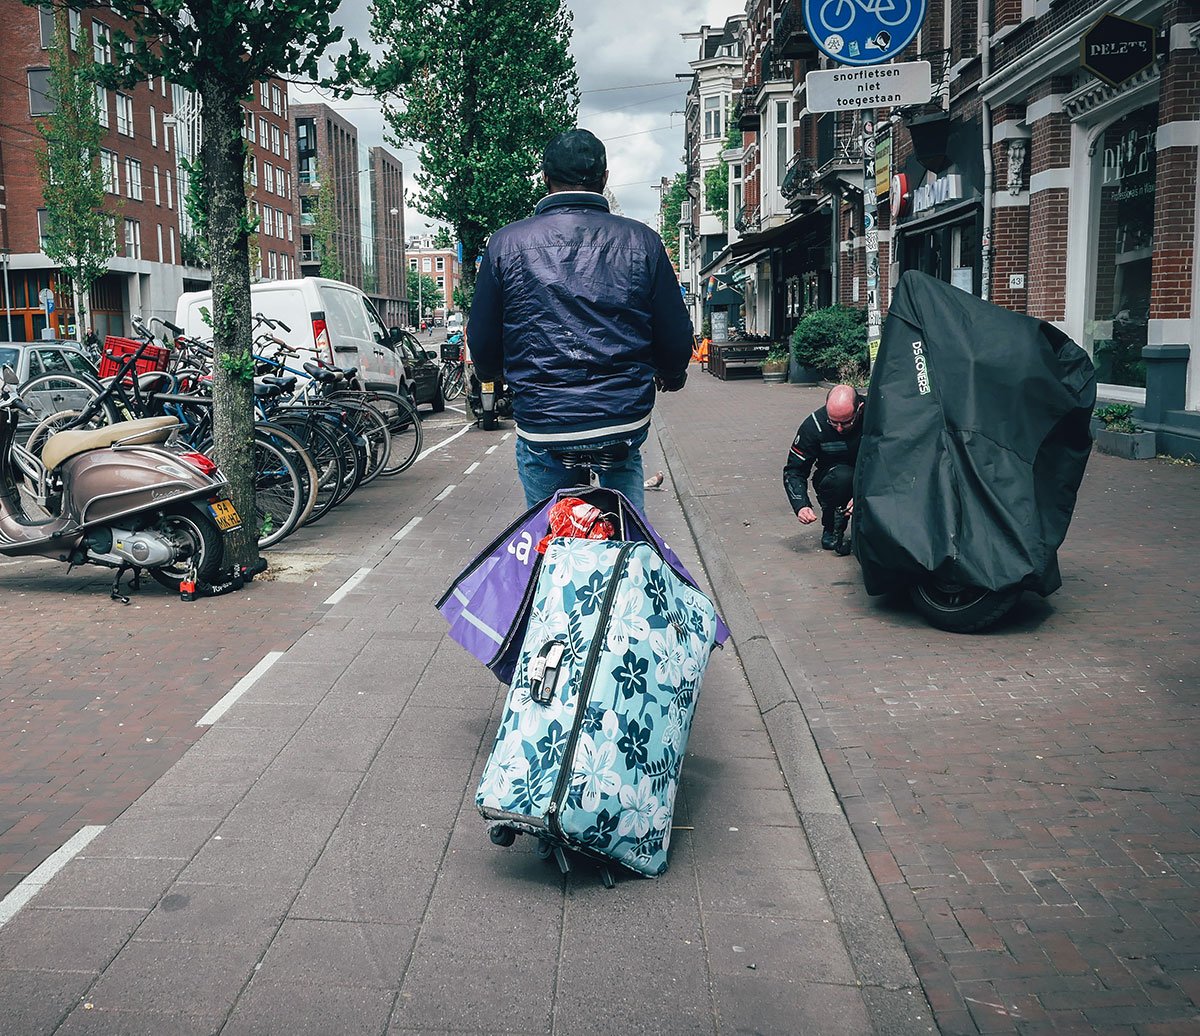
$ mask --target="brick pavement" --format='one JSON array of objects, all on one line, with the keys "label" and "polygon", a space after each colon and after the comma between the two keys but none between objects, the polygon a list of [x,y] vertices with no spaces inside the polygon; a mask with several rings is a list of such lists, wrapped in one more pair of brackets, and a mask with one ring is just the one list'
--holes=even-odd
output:
[{"label": "brick pavement", "polygon": [[710,571],[725,564],[746,592],[800,703],[843,806],[944,1032],[1200,1033],[1200,857],[1196,797],[1199,790],[1197,564],[1192,537],[1200,511],[1200,469],[1092,456],[1069,535],[1060,553],[1064,587],[1045,601],[1028,594],[1005,626],[987,635],[962,637],[931,629],[902,602],[867,598],[854,558],[836,559],[790,516],[780,479],[786,448],[800,420],[824,398],[819,390],[715,380],[696,371],[684,392],[660,400],[659,421],[696,496],[687,503]]},{"label": "brick pavement", "polygon": [[[490,845],[472,800],[505,690],[449,639],[430,602],[461,564],[521,508],[511,448],[485,433],[469,433],[421,468],[384,533],[420,516],[403,540],[375,539],[345,570],[369,563],[372,572],[318,620],[205,736],[0,931],[0,1016],[25,1036],[43,1033],[497,1032],[927,1033],[933,1021],[884,909],[854,923],[871,937],[871,960],[854,960],[834,897],[828,894],[736,652],[722,651],[710,662],[680,790],[670,872],[655,881],[625,879],[609,893],[585,864],[563,879],[534,857],[527,838],[508,851]],[[696,554],[674,494],[652,494],[648,515],[696,572]],[[814,808],[846,826],[828,787]]]},{"label": "brick pavement", "polygon": [[[0,899],[84,825],[110,823],[175,763],[203,732],[195,721],[269,651],[285,650],[320,618],[323,600],[358,566],[357,556],[393,532],[406,500],[420,494],[429,476],[420,466],[391,479],[381,479],[362,489],[320,523],[301,530],[267,554],[277,568],[289,567],[293,572],[225,597],[185,603],[149,579],[128,607],[109,599],[112,571],[91,567],[69,571],[59,563],[37,560],[12,563],[0,558],[0,672],[4,673],[0,706]],[[447,433],[449,418],[426,421],[429,440]]]}]

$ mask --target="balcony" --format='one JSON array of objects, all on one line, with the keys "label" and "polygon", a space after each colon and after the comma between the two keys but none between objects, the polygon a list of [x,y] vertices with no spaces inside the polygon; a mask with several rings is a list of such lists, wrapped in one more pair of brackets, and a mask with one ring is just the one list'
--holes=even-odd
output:
[{"label": "balcony", "polygon": [[736,109],[736,125],[742,132],[757,132],[760,127],[760,114],[756,105],[756,96],[758,92],[758,84],[745,86],[742,90]]},{"label": "balcony", "polygon": [[774,24],[773,35],[773,46],[778,57],[782,59],[801,60],[815,60],[818,54],[816,46],[806,29],[803,21],[801,0],[787,0]]},{"label": "balcony", "polygon": [[819,176],[845,169],[861,168],[862,160],[861,130],[857,117],[851,113],[836,112],[821,115],[818,120],[818,146],[815,172]]},{"label": "balcony", "polygon": [[802,204],[806,198],[814,200],[818,193],[816,174],[816,161],[810,156],[798,152],[789,163],[780,189],[783,196],[788,202],[790,208]]},{"label": "balcony", "polygon": [[735,217],[734,225],[738,232],[742,234],[757,232],[760,226],[760,219],[758,205],[752,206],[743,205],[738,211]]},{"label": "balcony", "polygon": [[772,45],[768,44],[764,49],[761,56],[760,69],[762,83],[786,83],[790,84],[794,81],[793,72],[793,64],[791,60],[781,58],[778,52]]},{"label": "balcony", "polygon": [[321,262],[320,250],[316,249],[301,250],[299,254],[301,264],[316,264]]}]

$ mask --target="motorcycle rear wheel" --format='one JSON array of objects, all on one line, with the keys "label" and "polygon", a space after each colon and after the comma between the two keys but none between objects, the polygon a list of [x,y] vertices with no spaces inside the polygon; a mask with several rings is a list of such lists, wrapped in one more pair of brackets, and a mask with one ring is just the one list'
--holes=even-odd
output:
[{"label": "motorcycle rear wheel", "polygon": [[191,548],[190,555],[168,565],[149,569],[150,575],[161,585],[170,590],[178,591],[181,580],[195,567],[197,582],[212,582],[220,573],[224,555],[224,537],[207,510],[196,504],[181,503],[165,509],[150,527],[156,531],[169,532],[177,539],[186,540]]},{"label": "motorcycle rear wheel", "polygon": [[913,585],[909,589],[910,597],[917,611],[932,625],[945,631],[959,633],[975,633],[990,628],[1010,611],[1021,595],[1019,587],[995,591],[944,582],[930,579]]}]

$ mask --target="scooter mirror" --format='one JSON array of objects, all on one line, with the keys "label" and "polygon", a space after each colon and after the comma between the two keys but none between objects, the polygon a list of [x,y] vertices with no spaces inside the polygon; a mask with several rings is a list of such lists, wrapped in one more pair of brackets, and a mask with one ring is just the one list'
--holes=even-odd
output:
[{"label": "scooter mirror", "polygon": [[11,365],[5,364],[2,369],[2,375],[4,383],[10,385],[17,385],[19,380],[15,371]]}]

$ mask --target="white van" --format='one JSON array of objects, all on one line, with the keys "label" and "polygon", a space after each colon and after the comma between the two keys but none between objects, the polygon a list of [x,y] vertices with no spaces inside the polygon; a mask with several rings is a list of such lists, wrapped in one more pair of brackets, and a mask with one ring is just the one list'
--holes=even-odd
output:
[{"label": "white van", "polygon": [[[368,388],[412,392],[410,380],[401,359],[390,344],[394,338],[363,291],[349,284],[329,279],[307,277],[298,279],[265,281],[251,284],[252,312],[285,323],[290,330],[275,329],[274,334],[301,352],[303,359],[317,358],[340,367],[357,367],[360,384]],[[212,309],[212,291],[183,293],[177,302],[176,322],[189,335],[209,339],[213,332],[207,315]],[[295,360],[289,366],[300,366]]]},{"label": "white van", "polygon": [[464,320],[462,314],[455,313],[448,316],[446,323],[446,328],[448,333],[452,333],[455,331],[462,331]]}]

